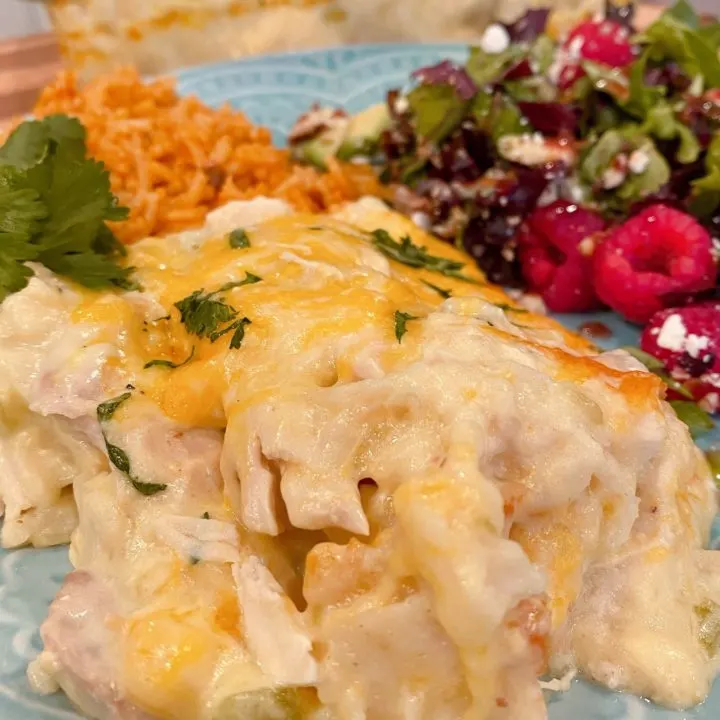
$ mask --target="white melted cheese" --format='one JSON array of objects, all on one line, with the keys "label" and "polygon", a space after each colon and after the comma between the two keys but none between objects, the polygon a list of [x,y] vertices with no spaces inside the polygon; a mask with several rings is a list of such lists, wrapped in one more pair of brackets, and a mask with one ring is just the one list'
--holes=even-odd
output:
[{"label": "white melted cheese", "polygon": [[[472,268],[468,258],[373,200],[363,200],[331,216],[297,216],[275,200],[233,204],[210,215],[206,227],[178,237],[147,239],[128,249],[142,291],[120,294],[81,291],[43,273],[0,307],[0,495],[6,506],[4,544],[62,542],[73,529],[71,557],[77,571],[69,576],[42,629],[45,650],[31,672],[40,691],[58,683],[89,716],[138,719],[243,720],[253,717],[313,720],[542,720],[547,717],[540,676],[571,677],[574,671],[677,707],[702,700],[719,666],[707,630],[720,602],[716,555],[703,549],[717,505],[710,474],[686,430],[662,400],[662,384],[623,353],[596,354],[588,344],[547,318],[520,309]],[[213,341],[188,334],[173,304],[199,290],[214,291],[249,274],[262,279],[216,295],[249,320],[240,347],[230,348],[230,333]],[[380,252],[368,231],[379,228],[459,263],[470,281],[404,265]],[[112,417],[99,425],[96,405],[128,392]],[[232,248],[226,234],[240,226],[249,238],[249,248]],[[145,367],[153,358],[182,363],[181,368]],[[410,316],[398,340],[397,312]],[[448,300],[427,283],[452,293]]]}]

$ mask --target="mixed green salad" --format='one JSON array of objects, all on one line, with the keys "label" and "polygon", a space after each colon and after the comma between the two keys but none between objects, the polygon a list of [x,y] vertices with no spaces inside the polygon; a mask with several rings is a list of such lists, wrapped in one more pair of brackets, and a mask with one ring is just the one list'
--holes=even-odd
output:
[{"label": "mixed green salad", "polygon": [[381,178],[392,187],[393,205],[426,229],[468,251],[491,281],[540,296],[550,311],[583,313],[610,307],[631,322],[643,326],[642,346],[675,382],[675,401],[693,400],[710,413],[720,409],[720,302],[716,299],[720,249],[720,21],[700,17],[685,0],[681,0],[640,33],[633,26],[633,8],[608,6],[606,17],[583,20],[562,38],[553,37],[549,10],[533,9],[512,25],[490,25],[463,65],[448,60],[415,71],[406,87],[388,92],[386,102],[352,117],[340,109],[314,107],[297,121],[288,139],[296,158],[324,167],[330,157],[374,164]]}]

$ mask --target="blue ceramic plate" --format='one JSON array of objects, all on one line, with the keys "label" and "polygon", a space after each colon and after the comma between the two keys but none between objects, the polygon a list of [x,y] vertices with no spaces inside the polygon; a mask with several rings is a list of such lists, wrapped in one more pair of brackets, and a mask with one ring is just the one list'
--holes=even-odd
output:
[{"label": "blue ceramic plate", "polygon": [[[276,142],[282,144],[296,117],[313,103],[340,105],[353,113],[382,100],[389,88],[405,85],[412,70],[447,57],[463,60],[467,51],[459,45],[437,45],[364,46],[244,60],[191,69],[178,73],[180,92],[197,94],[206,103],[217,105],[228,101],[245,112],[254,122],[271,127]],[[38,551],[26,549],[0,553],[0,720],[78,719],[62,695],[43,698],[32,695],[25,678],[26,664],[41,650],[38,628],[63,577],[70,569],[65,548]],[[582,682],[575,682],[570,693],[549,697],[550,720],[717,720],[720,716],[720,681],[709,700],[702,706],[688,712],[669,712],[638,698],[613,693]],[[609,313],[591,316],[612,328],[614,337],[603,343],[607,347],[634,343],[638,332]],[[561,321],[573,328],[588,320],[589,316],[562,316]],[[716,524],[715,545],[720,547],[720,520]],[[704,441],[720,441],[720,431]]]}]

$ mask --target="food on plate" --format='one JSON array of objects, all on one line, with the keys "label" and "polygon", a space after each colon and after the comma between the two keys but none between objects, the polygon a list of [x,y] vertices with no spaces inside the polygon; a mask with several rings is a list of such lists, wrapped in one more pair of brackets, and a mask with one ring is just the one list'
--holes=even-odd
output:
[{"label": "food on plate", "polygon": [[717,412],[720,408],[720,301],[707,301],[696,305],[662,310],[654,315],[644,330],[641,340],[641,348],[659,361],[686,392],[684,396],[697,399],[701,407],[710,412]]},{"label": "food on plate", "polygon": [[[92,288],[86,278],[39,258],[30,263],[25,286],[9,292],[0,306],[0,494],[5,504],[4,545],[57,539],[72,528],[74,515],[53,526],[64,502],[78,507],[70,554],[73,565],[41,629],[44,649],[28,670],[31,683],[39,692],[65,691],[82,713],[91,718],[213,720],[294,719],[539,720],[548,717],[543,688],[563,688],[576,672],[613,688],[636,692],[671,707],[687,707],[704,699],[720,664],[720,555],[704,549],[717,508],[716,490],[706,461],[664,398],[664,384],[626,352],[601,352],[553,320],[525,309],[484,278],[465,255],[370,197],[326,214],[299,214],[280,199],[259,198],[214,209],[200,228],[130,244],[125,258],[105,254],[90,242],[83,250],[127,270],[126,283]],[[47,221],[17,244],[51,247],[53,222]],[[45,131],[33,169],[59,150],[51,129]],[[93,225],[97,235],[107,217],[105,201]]]},{"label": "food on plate", "polygon": [[369,194],[383,194],[371,171],[366,167],[329,162],[329,172],[319,173],[310,168],[294,166],[287,150],[272,146],[270,130],[252,125],[244,115],[226,105],[217,109],[209,108],[195,97],[178,97],[171,77],[143,82],[136,70],[124,68],[98,78],[82,86],[72,73],[61,73],[53,84],[43,91],[32,113],[37,118],[64,113],[78,118],[86,129],[88,151],[110,171],[111,187],[123,205],[130,208],[129,220],[111,227],[122,242],[132,242],[152,234],[175,232],[201,224],[209,211],[231,200],[265,196],[281,197],[300,210],[318,212],[340,203]]},{"label": "food on plate", "polygon": [[390,92],[386,102],[354,118],[323,108],[313,108],[297,122],[307,132],[289,137],[296,158],[323,166],[331,156],[369,161],[393,190],[393,206],[439,236],[466,249],[492,281],[539,294],[549,311],[580,312],[608,307],[633,323],[646,324],[658,310],[704,301],[717,294],[720,229],[720,22],[702,19],[682,0],[638,34],[632,26],[632,15],[610,6],[607,18],[583,19],[567,32],[558,33],[547,11],[537,8],[515,23],[491,25],[464,65],[448,60],[415,71],[408,87]]}]

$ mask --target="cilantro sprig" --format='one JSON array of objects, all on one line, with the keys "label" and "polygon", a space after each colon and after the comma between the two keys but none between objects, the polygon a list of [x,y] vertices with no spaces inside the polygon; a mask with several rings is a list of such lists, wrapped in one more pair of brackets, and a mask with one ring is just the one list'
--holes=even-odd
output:
[{"label": "cilantro sprig", "polygon": [[409,236],[404,236],[398,243],[385,229],[376,229],[370,233],[373,239],[373,244],[377,249],[388,257],[410,267],[420,268],[443,275],[479,285],[484,284],[462,273],[465,263],[438,256],[434,256],[428,253],[426,248],[414,244]]},{"label": "cilantro sprig", "polygon": [[246,317],[238,318],[239,313],[234,307],[217,297],[222,293],[241,286],[260,282],[262,278],[248,272],[243,280],[227,283],[217,290],[207,293],[202,289],[196,291],[174,304],[180,313],[180,319],[188,332],[202,338],[208,338],[213,343],[229,332],[233,332],[230,344],[230,349],[237,349],[241,346],[245,333],[245,327],[252,322]]},{"label": "cilantro sprig", "polygon": [[195,347],[193,346],[189,355],[182,361],[178,363],[165,359],[154,359],[147,362],[142,368],[147,369],[154,367],[162,367],[172,369],[177,369],[183,367],[191,362],[195,354]]},{"label": "cilantro sprig", "polygon": [[409,321],[419,319],[415,316],[401,311],[395,311],[394,317],[395,329],[395,335],[398,342],[401,343],[403,337],[407,331],[407,324]]},{"label": "cilantro sprig", "polygon": [[54,272],[89,288],[117,287],[129,289],[131,269],[118,264],[117,259],[125,251],[105,223],[126,219],[128,209],[119,207],[110,187],[109,174],[103,164],[86,157],[85,130],[77,120],[63,115],[54,115],[44,119],[24,122],[14,130],[0,149],[0,302],[10,294],[24,289],[33,273],[26,263],[37,262]]},{"label": "cilantro sprig", "polygon": [[100,404],[97,408],[97,417],[99,421],[109,460],[116,469],[121,472],[137,491],[146,496],[151,496],[163,491],[167,488],[167,484],[147,482],[138,479],[133,473],[129,457],[123,449],[111,443],[107,438],[104,427],[113,417],[118,408],[131,398],[131,393],[127,392]]}]

